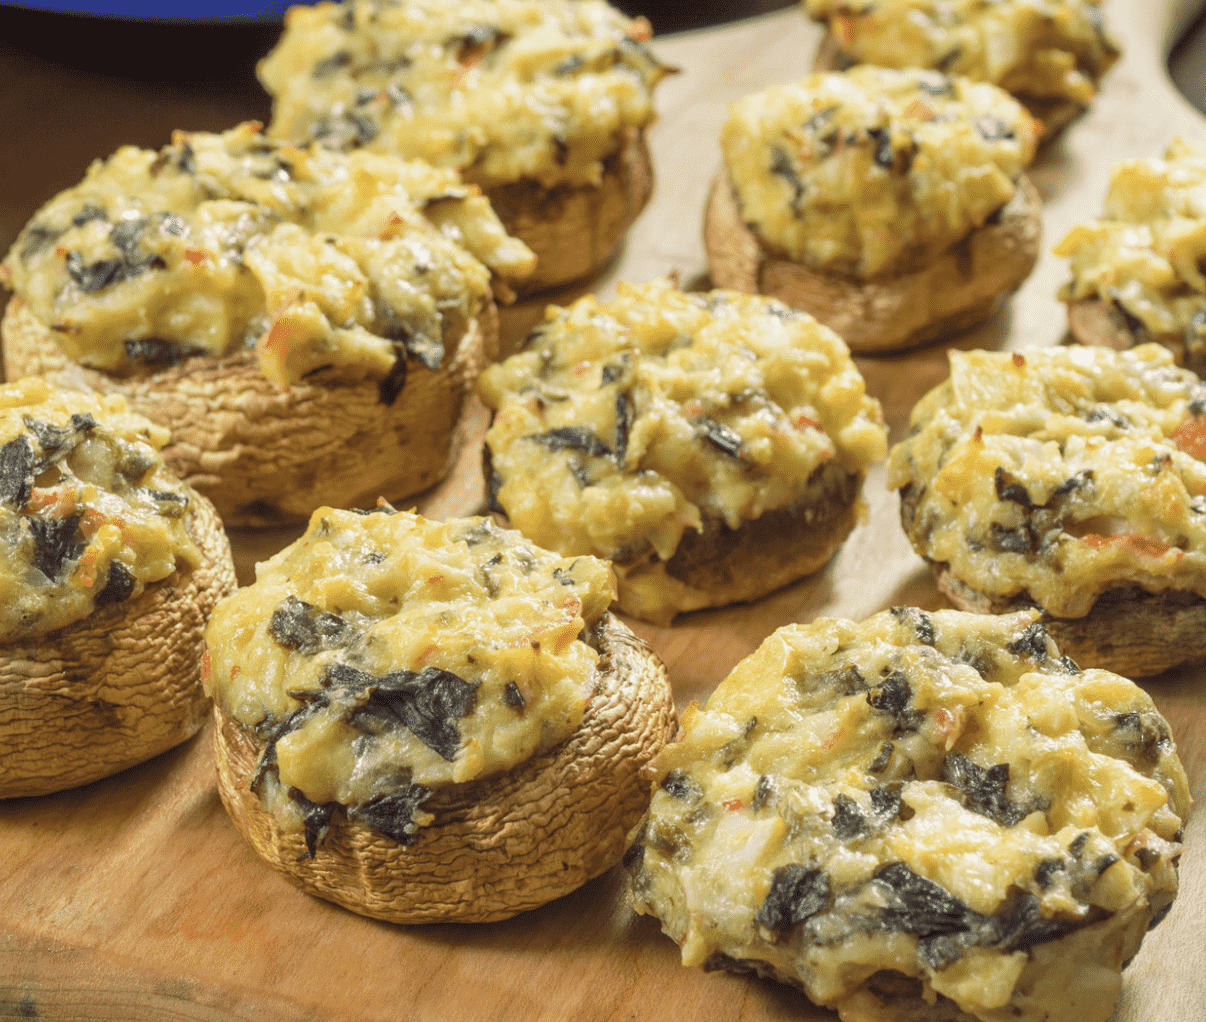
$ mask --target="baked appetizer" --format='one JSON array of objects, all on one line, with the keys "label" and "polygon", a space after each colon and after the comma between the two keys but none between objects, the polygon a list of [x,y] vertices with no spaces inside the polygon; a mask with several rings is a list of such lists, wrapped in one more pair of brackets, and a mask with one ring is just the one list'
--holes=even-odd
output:
[{"label": "baked appetizer", "polygon": [[725,167],[711,188],[703,233],[712,280],[718,286],[771,295],[808,312],[839,333],[855,353],[899,350],[968,328],[986,318],[1001,297],[1015,290],[1031,271],[1038,254],[1041,232],[1039,196],[1021,172],[1033,160],[1039,128],[1022,107],[998,87],[931,71],[860,67],[844,73],[817,75],[756,94],[732,104],[721,138]]},{"label": "baked appetizer", "polygon": [[1162,159],[1137,159],[1122,162],[1113,170],[1102,219],[1073,228],[1054,251],[1069,260],[1072,278],[1060,291],[1060,298],[1067,303],[1069,328],[1077,341],[1124,349],[1150,340],[1172,349],[1178,363],[1206,376],[1206,280],[1201,267],[1206,264],[1206,208],[1200,199],[1206,189],[1206,145],[1178,140],[1170,144]]},{"label": "baked appetizer", "polygon": [[1099,0],[911,0],[803,0],[809,15],[830,28],[816,63],[823,70],[863,63],[894,68],[929,68],[998,85],[1018,98],[1043,125],[1047,139],[1080,114],[1094,98],[1099,82],[1120,55],[1118,46],[1106,29]]},{"label": "baked appetizer", "polygon": [[223,134],[178,133],[159,153],[127,146],[91,166],[83,182],[50,200],[25,228],[3,264],[1,277],[16,293],[3,323],[5,366],[9,379],[36,373],[77,389],[125,394],[134,410],[173,430],[164,458],[179,475],[213,500],[226,524],[257,524],[307,516],[319,504],[370,505],[382,493],[397,497],[420,491],[441,478],[455,452],[451,440],[464,398],[497,340],[491,275],[520,276],[533,266],[531,251],[505,233],[478,188],[461,184],[455,172],[366,152],[348,155],[271,141],[251,121]]},{"label": "baked appetizer", "polygon": [[610,559],[619,579],[619,609],[664,625],[680,612],[754,599],[822,567],[857,521],[864,470],[887,452],[879,403],[866,396],[864,383],[840,338],[808,316],[767,299],[731,292],[684,294],[664,279],[641,285],[620,284],[618,299],[607,304],[586,296],[567,309],[550,308],[546,322],[529,337],[523,350],[481,376],[478,392],[495,413],[484,448],[491,505],[534,542],[569,556],[592,554]]},{"label": "baked appetizer", "polygon": [[6,551],[0,563],[0,742],[0,798],[43,794],[84,784],[137,764],[184,741],[200,727],[209,709],[198,672],[205,622],[215,602],[236,588],[228,542],[211,504],[167,470],[160,452],[168,432],[129,411],[121,396],[97,397],[52,389],[41,378],[0,385],[0,531]]},{"label": "baked appetizer", "polygon": [[1150,343],[1122,353],[1102,348],[1058,348],[1020,353],[950,352],[951,378],[925,396],[912,411],[910,437],[893,448],[888,465],[888,487],[900,490],[902,523],[913,545],[937,573],[939,588],[961,609],[999,613],[1035,606],[1060,647],[1078,662],[1135,677],[1206,658],[1206,387],[1190,372],[1176,368],[1168,350]]},{"label": "baked appetizer", "polygon": [[615,593],[609,566],[591,557],[563,559],[482,518],[435,522],[382,505],[375,513],[318,509],[304,537],[257,568],[257,582],[219,604],[209,625],[204,671],[214,702],[219,792],[237,826],[261,856],[296,886],[363,914],[395,922],[484,921],[506,918],[566,893],[619,862],[628,834],[649,803],[638,771],[675,732],[676,722],[666,670],[644,644],[606,610]]},{"label": "baked appetizer", "polygon": [[1164,719],[1134,682],[1102,670],[1083,671],[1057,651],[1034,612],[996,617],[898,607],[859,624],[832,619],[780,628],[722,682],[702,710],[694,705],[683,714],[681,740],[660,752],[649,771],[656,784],[649,813],[626,857],[636,911],[656,915],[688,965],[755,973],[795,985],[846,1022],[1106,1022],[1120,993],[1122,968],[1169,909],[1177,890],[1182,824],[1190,805],[1187,781]]},{"label": "baked appetizer", "polygon": [[653,175],[643,132],[653,119],[652,89],[667,71],[644,45],[651,31],[645,18],[631,20],[601,0],[350,0],[344,3],[292,7],[280,43],[259,65],[260,80],[274,99],[272,136],[398,154],[461,170],[466,180],[482,187],[508,230],[538,254],[537,268],[521,287],[527,294],[585,277],[606,260],[651,195]]}]

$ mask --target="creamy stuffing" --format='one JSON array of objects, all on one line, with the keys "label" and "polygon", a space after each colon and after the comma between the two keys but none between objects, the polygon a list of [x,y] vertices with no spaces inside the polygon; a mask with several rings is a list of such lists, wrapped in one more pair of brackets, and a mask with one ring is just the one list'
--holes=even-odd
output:
[{"label": "creamy stuffing", "polygon": [[257,567],[257,581],[217,605],[209,623],[204,678],[207,689],[235,721],[256,733],[265,747],[250,785],[285,828],[305,829],[311,855],[336,806],[404,844],[431,818],[420,807],[434,788],[498,774],[563,741],[578,727],[595,684],[598,654],[590,636],[614,596],[615,582],[607,564],[590,557],[561,558],[482,518],[436,522],[383,505],[372,513],[319,508],[302,538]]},{"label": "creamy stuffing", "polygon": [[1206,366],[1206,279],[1201,268],[1206,259],[1206,145],[1178,139],[1170,144],[1162,158],[1126,160],[1114,168],[1101,219],[1073,228],[1056,248],[1054,253],[1069,260],[1072,279],[1059,291],[1065,302],[1100,300],[1119,310],[1136,342],[1152,339],[1181,352],[1186,364]]},{"label": "creamy stuffing", "polygon": [[0,386],[0,540],[6,551],[0,565],[0,642],[26,641],[80,621],[101,608],[125,605],[153,584],[200,564],[201,555],[188,530],[195,494],[167,469],[159,451],[169,438],[168,431],[127,410],[124,399],[57,391],[37,377]]},{"label": "creamy stuffing", "polygon": [[265,376],[282,386],[325,366],[383,381],[399,375],[409,357],[437,369],[465,326],[491,297],[491,273],[518,279],[535,266],[531,250],[506,234],[479,188],[462,184],[454,172],[365,152],[348,155],[269,140],[250,121],[223,134],[175,132],[172,143],[158,152],[128,146],[90,167],[83,182],[49,201],[25,227],[0,269],[0,276],[25,301],[67,354],[89,367],[124,375],[169,365],[193,355],[219,356],[254,347]]},{"label": "creamy stuffing", "polygon": [[929,262],[990,220],[1015,195],[1017,178],[1034,157],[1039,128],[1024,108],[998,87],[932,71],[859,67],[843,73],[814,75],[799,82],[773,87],[732,104],[720,143],[742,216],[767,245],[809,268],[864,278],[896,274]]},{"label": "creamy stuffing", "polygon": [[1095,95],[1098,81],[1120,55],[1118,47],[1105,28],[1100,0],[851,0],[803,0],[811,17],[827,22],[839,52],[856,62],[896,68],[925,67],[992,83],[1027,100],[1064,100],[1087,105]]},{"label": "creamy stuffing", "polygon": [[950,351],[951,378],[924,397],[912,411],[910,436],[891,450],[887,485],[902,490],[905,527],[916,550],[933,563],[948,565],[956,579],[993,599],[1006,600],[1024,593],[1053,616],[1082,618],[1105,590],[1129,583],[1157,593],[1174,586],[1206,596],[1206,389],[1192,373],[1176,367],[1168,350],[1149,343],[1122,353],[1107,349],[1071,347],[1010,353]]},{"label": "creamy stuffing", "polygon": [[682,738],[662,750],[649,770],[655,787],[649,814],[627,856],[636,911],[655,915],[680,947],[684,965],[763,972],[797,985],[847,1022],[949,1015],[952,1005],[982,1022],[1105,1022],[1120,991],[1120,965],[1134,954],[1145,931],[1165,915],[1176,893],[1182,824],[1190,805],[1186,778],[1165,723],[1148,695],[1127,679],[1062,659],[1033,613],[989,617],[900,607],[859,624],[832,619],[780,628],[722,682],[702,709],[694,704],[681,716]]},{"label": "creamy stuffing", "polygon": [[259,76],[275,102],[270,133],[279,138],[314,140],[339,148],[360,147],[424,159],[438,166],[461,169],[467,180],[488,187],[530,177],[546,187],[600,183],[604,159],[617,149],[625,131],[642,129],[653,121],[652,89],[667,71],[643,44],[651,32],[645,19],[629,19],[602,0],[463,0],[455,5],[437,0],[358,0],[290,8],[281,42],[260,64]]}]

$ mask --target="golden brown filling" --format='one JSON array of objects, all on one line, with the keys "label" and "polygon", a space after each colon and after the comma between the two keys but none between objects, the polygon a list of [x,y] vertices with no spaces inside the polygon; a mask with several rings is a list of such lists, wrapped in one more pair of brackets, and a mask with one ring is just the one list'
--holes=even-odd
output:
[{"label": "golden brown filling", "polygon": [[496,414],[487,438],[494,474],[491,494],[517,528],[535,542],[568,555],[591,554],[616,560],[622,587],[641,591],[642,617],[674,605],[664,567],[687,530],[702,530],[706,519],[723,521],[730,529],[801,500],[829,464],[856,475],[885,455],[886,435],[878,402],[866,396],[864,382],[838,336],[808,316],[773,300],[732,292],[684,293],[664,279],[637,286],[620,284],[618,299],[606,304],[588,296],[567,309],[552,309],[521,352],[482,374],[478,391]]},{"label": "golden brown filling", "polygon": [[486,187],[532,177],[548,188],[560,183],[598,184],[604,158],[616,149],[618,137],[626,130],[643,128],[654,119],[651,91],[666,71],[643,44],[650,27],[644,19],[630,20],[601,0],[464,0],[455,4],[431,0],[358,0],[290,9],[281,43],[260,63],[259,76],[276,103],[270,133],[277,137],[319,141],[338,148],[363,147],[426,160],[438,166],[462,169],[467,179]]},{"label": "golden brown filling", "polygon": [[445,335],[474,317],[491,293],[490,275],[523,276],[535,264],[530,249],[506,234],[479,189],[461,184],[455,173],[364,152],[345,156],[316,147],[299,147],[266,139],[252,121],[220,135],[180,132],[159,153],[127,146],[91,166],[83,182],[51,199],[26,226],[2,266],[3,275],[70,356],[91,367],[123,374],[153,368],[197,354],[220,355],[255,345],[265,376],[284,386],[323,366],[382,380],[409,357],[436,369],[444,358]]},{"label": "golden brown filling", "polygon": [[781,628],[722,682],[702,709],[694,705],[680,717],[684,736],[654,760],[655,789],[647,821],[629,858],[636,911],[655,914],[681,949],[683,964],[709,968],[766,965],[848,1020],[904,1018],[903,1006],[873,995],[874,975],[888,969],[918,979],[926,1002],[940,993],[977,1018],[1051,1022],[1105,1022],[1120,989],[1119,963],[1133,954],[1150,922],[1160,919],[1175,897],[1182,822],[1190,805],[1187,781],[1164,721],[1147,695],[1129,680],[1101,670],[1082,671],[1056,651],[1034,613],[991,617],[901,607],[861,623],[827,620]]},{"label": "golden brown filling", "polygon": [[1118,46],[1105,30],[1100,0],[839,0],[803,0],[811,17],[828,22],[839,51],[858,62],[896,68],[925,67],[992,83],[1014,94],[1029,98],[1060,99],[1087,105],[1095,94],[1097,82],[1118,57]]},{"label": "golden brown filling", "polygon": [[614,597],[615,580],[606,564],[591,557],[563,559],[482,518],[436,522],[384,506],[368,513],[319,508],[302,538],[257,567],[257,581],[217,606],[207,629],[208,691],[236,721],[257,731],[267,742],[253,786],[285,826],[306,827],[312,850],[319,820],[337,803],[403,843],[430,818],[418,809],[433,787],[495,775],[564,740],[579,725],[593,686],[598,652],[585,640]]},{"label": "golden brown filling", "polygon": [[1184,342],[1187,355],[1199,359],[1206,348],[1206,279],[1201,268],[1206,260],[1206,145],[1176,139],[1160,159],[1125,160],[1114,168],[1102,218],[1071,229],[1054,252],[1070,260],[1072,280],[1059,291],[1064,302],[1098,298],[1119,308],[1137,337]]},{"label": "golden brown filling", "polygon": [[796,83],[775,87],[733,103],[721,137],[724,157],[744,218],[768,245],[810,268],[866,278],[899,272],[929,262],[983,224],[1015,195],[1015,179],[1034,158],[1038,129],[1030,115],[1006,93],[994,86],[929,71],[860,67],[841,74],[814,75]]},{"label": "golden brown filling", "polygon": [[126,410],[123,397],[98,398],[73,392],[56,392],[40,378],[0,385],[0,536],[7,550],[0,562],[0,643],[29,639],[77,622],[101,607],[126,603],[152,584],[198,564],[201,556],[186,528],[193,493],[165,467],[159,450],[167,441],[169,432]]},{"label": "golden brown filling", "polygon": [[1156,593],[1171,587],[1206,594],[1206,388],[1189,371],[1177,369],[1168,350],[1150,343],[1121,353],[1099,348],[1058,348],[1020,353],[950,352],[951,378],[922,399],[912,412],[910,437],[891,450],[887,485],[899,489],[913,506],[908,530],[915,549],[930,561],[948,565],[955,578],[991,598],[1006,600],[1024,593],[1057,617],[1082,618],[1105,589],[1131,583]]}]

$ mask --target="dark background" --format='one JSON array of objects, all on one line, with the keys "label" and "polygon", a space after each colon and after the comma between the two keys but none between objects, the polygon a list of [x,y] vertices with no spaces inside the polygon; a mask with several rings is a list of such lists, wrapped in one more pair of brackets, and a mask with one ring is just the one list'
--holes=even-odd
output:
[{"label": "dark background", "polygon": [[[0,240],[0,259],[38,207],[58,192],[78,182],[92,159],[105,156],[124,143],[155,149],[168,142],[172,130],[222,131],[247,118],[268,122],[271,107],[254,74],[255,62],[271,48],[280,33],[280,23],[170,24],[57,14],[0,4]],[[795,4],[796,0],[704,0],[696,3],[626,0],[617,5],[631,14],[645,14],[659,35],[740,19]]]}]

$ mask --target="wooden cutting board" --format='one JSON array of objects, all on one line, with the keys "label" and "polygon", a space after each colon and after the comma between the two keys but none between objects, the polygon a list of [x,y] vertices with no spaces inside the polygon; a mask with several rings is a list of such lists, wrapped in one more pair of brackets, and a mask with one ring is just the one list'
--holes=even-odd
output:
[{"label": "wooden cutting board", "polygon": [[[632,914],[617,869],[561,900],[503,924],[405,928],[367,920],[298,892],[268,870],[241,840],[218,802],[208,729],[178,749],[113,778],[58,795],[0,802],[0,1018],[163,1020],[373,1020],[706,1018],[710,1020],[834,1019],[791,988],[751,978],[686,970],[654,921]],[[728,100],[807,72],[821,34],[794,8],[764,18],[658,40],[655,49],[683,72],[661,86],[652,143],[659,177],[655,198],[597,288],[674,272],[686,286],[704,281],[700,221],[706,188],[720,161],[716,140]],[[669,666],[679,706],[706,697],[733,665],[781,624],[827,615],[860,618],[898,603],[934,608],[947,605],[898,526],[896,496],[885,491],[882,467],[866,481],[867,518],[823,572],[751,606],[689,616],[672,628],[635,625]],[[1170,86],[1164,56],[1191,19],[1195,0],[1111,0],[1107,17],[1126,50],[1091,111],[1042,153],[1032,175],[1043,197],[1047,251],[1070,226],[1099,212],[1111,166],[1119,158],[1155,154],[1177,133],[1201,138],[1205,121]],[[1200,811],[1189,820],[1180,899],[1128,969],[1117,1022],[1206,1020],[1206,818]],[[1014,301],[958,346],[1012,348],[1059,343],[1064,331],[1063,310],[1053,297],[1066,268],[1048,252]],[[1206,792],[1206,670],[1179,671],[1144,683],[1170,722],[1196,798]],[[894,440],[901,438],[912,403],[946,375],[945,349],[936,347],[901,357],[861,361],[871,392],[883,401]],[[478,451],[485,416],[478,410],[464,458],[447,483],[417,503],[438,517],[477,510],[481,497]],[[241,579],[249,582],[255,563],[295,537],[297,529],[233,536]],[[512,333],[541,315],[535,304],[507,314]]]}]

